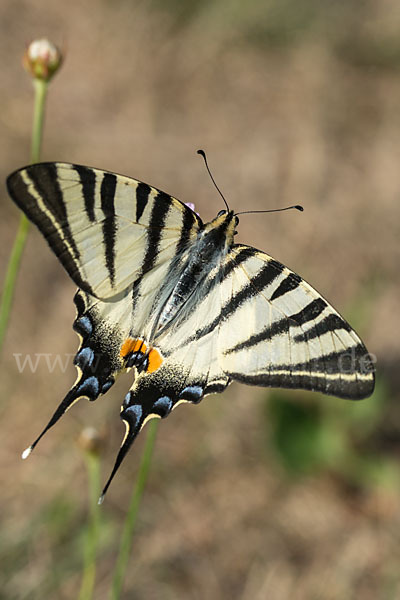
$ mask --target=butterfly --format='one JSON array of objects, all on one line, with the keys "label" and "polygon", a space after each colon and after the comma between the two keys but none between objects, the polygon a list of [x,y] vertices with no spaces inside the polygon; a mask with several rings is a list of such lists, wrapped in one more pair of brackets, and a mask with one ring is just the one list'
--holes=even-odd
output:
[{"label": "butterfly", "polygon": [[199,403],[205,395],[222,392],[233,380],[250,385],[311,390],[343,398],[360,399],[370,395],[374,388],[374,366],[365,346],[349,325],[322,296],[298,275],[265,253],[250,246],[233,243],[239,218],[228,206],[206,225],[194,210],[170,195],[132,178],[76,164],[49,162],[24,167],[10,175],[7,184],[10,196],[41,232],[78,289],[74,297],[77,313],[73,326],[81,340],[74,361],[78,371],[77,380],[56,410],[44,430],[22,456],[27,457],[41,438],[79,398],[95,400],[111,388],[119,374],[134,369],[134,381],[123,401],[120,415],[126,426],[126,432],[113,469],[103,491],[103,497],[135,438],[149,419],[165,417],[182,402]]}]

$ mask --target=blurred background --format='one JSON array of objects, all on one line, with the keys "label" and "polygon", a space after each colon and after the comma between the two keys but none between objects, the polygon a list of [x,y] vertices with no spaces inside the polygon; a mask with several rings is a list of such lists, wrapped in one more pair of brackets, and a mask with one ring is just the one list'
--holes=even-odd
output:
[{"label": "blurred background", "polygon": [[[356,403],[313,394],[251,388],[234,384],[223,394],[209,397],[197,407],[183,406],[160,424],[150,478],[142,503],[124,593],[128,599],[189,599],[293,600],[362,598],[368,600],[400,598],[400,391],[399,231],[400,169],[400,8],[397,1],[261,0],[246,3],[235,0],[58,2],[1,0],[0,9],[0,46],[2,69],[0,124],[0,180],[29,161],[33,93],[31,81],[20,65],[26,43],[45,35],[64,50],[65,63],[50,85],[42,158],[87,164],[130,175],[194,204],[204,220],[210,220],[223,206],[195,150],[204,148],[216,179],[232,207],[239,211],[302,204],[306,211],[242,217],[237,240],[261,248],[306,278],[348,319],[377,359],[377,386],[373,398]],[[124,431],[118,410],[133,376],[126,375],[96,404],[78,403],[43,440],[29,461],[21,462],[20,453],[34,439],[76,378],[71,358],[79,344],[71,327],[75,312],[72,300],[75,288],[38,233],[30,231],[1,362],[0,398],[1,436],[0,599],[77,598],[80,582],[88,497],[85,461],[77,440],[84,426],[95,426],[104,438],[101,464],[103,481],[108,475]],[[121,531],[146,434],[142,433],[111,487],[101,512],[102,522],[95,599],[106,599]],[[2,281],[20,216],[1,184],[0,265]],[[60,354],[67,368],[48,368],[44,360],[20,373],[14,355]]]}]

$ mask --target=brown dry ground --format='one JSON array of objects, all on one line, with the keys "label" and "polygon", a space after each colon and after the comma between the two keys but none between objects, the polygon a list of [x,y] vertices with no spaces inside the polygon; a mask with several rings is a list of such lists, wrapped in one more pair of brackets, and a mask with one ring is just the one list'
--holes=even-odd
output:
[{"label": "brown dry ground", "polygon": [[[0,4],[0,49],[2,72],[0,123],[0,179],[29,160],[32,86],[19,65],[25,42],[45,34],[66,49],[65,65],[51,86],[42,159],[79,162],[129,174],[193,203],[206,221],[223,206],[194,150],[204,147],[219,185],[235,210],[270,208],[300,202],[306,211],[241,218],[239,240],[260,247],[301,274],[353,320],[370,350],[378,357],[378,371],[388,399],[375,437],[394,463],[393,476],[385,486],[373,481],[359,488],[324,470],[303,478],[289,478],[278,462],[264,415],[268,392],[233,384],[225,394],[206,399],[199,407],[184,406],[161,424],[149,484],[144,497],[123,598],[279,600],[400,599],[400,496],[397,465],[400,451],[399,376],[400,341],[399,281],[400,107],[400,10],[395,0],[340,3],[277,1],[245,3],[104,2],[18,2],[3,0]],[[42,361],[35,373],[18,373],[14,353],[74,353],[78,344],[72,329],[74,287],[36,231],[31,231],[18,281],[14,307],[3,354],[0,385],[1,435],[0,599],[75,598],[79,588],[82,545],[87,506],[86,469],[75,439],[86,424],[104,428],[107,443],[102,462],[103,479],[110,469],[123,432],[118,413],[129,375],[94,405],[78,404],[46,437],[27,463],[20,460],[20,451],[31,442],[75,378],[73,366],[50,373]],[[123,519],[143,445],[143,434],[119,473],[102,508],[103,523],[95,599],[106,599]],[[20,215],[1,188],[0,263],[2,279]],[[335,403],[344,401],[317,398],[317,402]]]}]

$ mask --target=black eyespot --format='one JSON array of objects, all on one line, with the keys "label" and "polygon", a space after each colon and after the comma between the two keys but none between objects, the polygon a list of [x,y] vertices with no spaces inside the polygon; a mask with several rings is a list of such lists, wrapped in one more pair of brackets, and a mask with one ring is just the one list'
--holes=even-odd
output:
[{"label": "black eyespot", "polygon": [[219,211],[217,216],[219,217],[226,214],[228,212],[225,210],[221,210]]},{"label": "black eyespot", "polygon": [[235,215],[235,227],[239,224],[239,220],[238,216]]}]

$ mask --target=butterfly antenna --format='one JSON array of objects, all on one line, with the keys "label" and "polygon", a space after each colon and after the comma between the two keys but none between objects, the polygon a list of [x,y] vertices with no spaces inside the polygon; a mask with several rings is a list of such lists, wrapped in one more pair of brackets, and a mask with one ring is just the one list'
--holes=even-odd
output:
[{"label": "butterfly antenna", "polygon": [[276,209],[260,210],[256,210],[246,211],[235,213],[235,216],[246,214],[260,213],[264,213],[279,212],[294,209],[298,210],[302,212],[304,211],[304,210],[303,206],[299,205],[292,205],[294,206],[290,206],[282,208]]},{"label": "butterfly antenna", "polygon": [[218,187],[208,165],[207,158],[205,153],[204,150],[200,149],[196,151],[199,154],[203,157],[205,164],[206,168],[213,183],[223,200],[225,204],[228,211],[230,210],[227,202],[219,187]]}]

